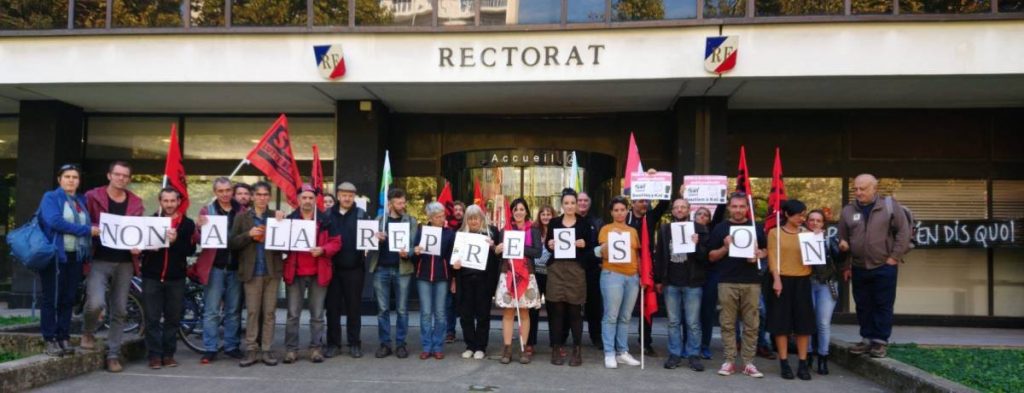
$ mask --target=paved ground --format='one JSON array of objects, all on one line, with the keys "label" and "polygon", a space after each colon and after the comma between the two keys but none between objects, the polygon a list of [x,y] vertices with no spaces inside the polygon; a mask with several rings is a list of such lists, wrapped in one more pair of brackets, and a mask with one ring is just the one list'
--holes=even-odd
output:
[{"label": "paved ground", "polygon": [[[890,339],[893,343],[916,343],[922,345],[930,345],[976,347],[1007,347],[1024,348],[1024,329],[958,328],[940,327],[904,326],[898,326],[893,328],[893,333]],[[833,325],[832,330],[832,337],[849,342],[856,342],[861,340],[859,334],[859,327],[855,325]]]},{"label": "paved ground", "polygon": [[[142,361],[129,364],[122,374],[97,372],[38,389],[43,392],[73,392],[77,393],[123,391],[157,392],[242,391],[249,393],[290,391],[299,392],[327,391],[436,392],[481,391],[526,392],[568,391],[605,392],[639,391],[684,392],[784,391],[793,392],[817,392],[831,390],[874,392],[886,391],[882,387],[833,365],[831,376],[815,376],[812,381],[785,381],[778,376],[778,362],[764,359],[754,361],[767,376],[763,379],[755,379],[739,374],[723,378],[714,372],[721,363],[720,350],[716,348],[715,359],[705,362],[709,370],[699,373],[683,368],[668,371],[660,366],[665,358],[648,359],[646,370],[625,367],[615,370],[603,369],[602,353],[592,347],[585,347],[584,365],[580,367],[554,366],[549,363],[550,353],[546,346],[547,329],[542,322],[541,342],[534,363],[527,365],[498,363],[500,330],[498,322],[492,323],[489,358],[485,360],[463,360],[458,355],[464,348],[461,342],[445,346],[446,359],[422,361],[415,357],[419,350],[418,328],[411,328],[409,340],[412,356],[407,359],[375,359],[372,352],[377,348],[375,317],[364,317],[363,348],[366,355],[361,359],[352,359],[346,356],[330,359],[321,364],[313,364],[304,359],[297,364],[268,367],[259,365],[243,369],[234,361],[221,359],[208,366],[198,365],[198,355],[179,345],[178,359],[183,364],[176,369],[149,370]],[[655,344],[664,357],[665,340],[664,322],[659,320],[655,330]],[[282,342],[283,326],[279,325],[277,331],[277,346]],[[418,325],[418,315],[410,317],[412,326]],[[308,339],[308,330],[303,326],[303,343]],[[630,337],[632,349],[637,337]]]}]

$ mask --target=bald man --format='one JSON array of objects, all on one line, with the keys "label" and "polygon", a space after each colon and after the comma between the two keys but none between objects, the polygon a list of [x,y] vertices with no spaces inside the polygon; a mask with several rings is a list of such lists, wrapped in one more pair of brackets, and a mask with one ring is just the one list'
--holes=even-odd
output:
[{"label": "bald man", "polygon": [[849,350],[854,354],[868,353],[873,357],[885,357],[887,353],[887,343],[891,334],[899,264],[903,257],[910,249],[911,224],[898,203],[890,197],[880,198],[877,193],[878,179],[869,174],[861,174],[855,178],[853,184],[855,199],[842,210],[838,226],[841,252],[849,252],[851,263],[843,265],[843,276],[845,280],[853,279],[853,293],[862,341]]}]

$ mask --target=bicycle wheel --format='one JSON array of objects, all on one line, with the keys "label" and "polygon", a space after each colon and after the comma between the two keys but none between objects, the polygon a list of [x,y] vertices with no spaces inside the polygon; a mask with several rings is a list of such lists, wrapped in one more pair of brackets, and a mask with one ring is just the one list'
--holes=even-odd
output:
[{"label": "bicycle wheel", "polygon": [[193,351],[197,353],[204,353],[203,336],[203,310],[204,306],[203,297],[203,290],[200,288],[195,288],[187,292],[184,298],[182,317],[179,325],[178,336],[185,345]]},{"label": "bicycle wheel", "polygon": [[138,294],[130,293],[126,305],[126,311],[123,332],[126,333],[136,333],[140,335],[144,335],[145,323],[145,312]]}]

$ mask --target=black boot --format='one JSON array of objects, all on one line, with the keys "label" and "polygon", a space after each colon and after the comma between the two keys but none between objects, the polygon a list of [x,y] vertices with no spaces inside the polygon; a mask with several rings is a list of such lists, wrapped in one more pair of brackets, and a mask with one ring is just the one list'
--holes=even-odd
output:
[{"label": "black boot", "polygon": [[829,375],[828,362],[828,355],[819,355],[818,357],[817,370],[818,375]]},{"label": "black boot", "polygon": [[808,365],[806,361],[800,361],[797,373],[798,378],[802,380],[810,380],[811,378]]},{"label": "black boot", "polygon": [[813,353],[809,352],[808,352],[806,356],[806,361],[805,361],[809,369],[812,369],[814,364],[813,357],[814,356]]},{"label": "black boot", "polygon": [[[780,365],[781,375],[783,379],[791,380],[794,379],[794,375],[790,365],[787,359],[779,359]],[[803,365],[799,366],[803,368]]]}]

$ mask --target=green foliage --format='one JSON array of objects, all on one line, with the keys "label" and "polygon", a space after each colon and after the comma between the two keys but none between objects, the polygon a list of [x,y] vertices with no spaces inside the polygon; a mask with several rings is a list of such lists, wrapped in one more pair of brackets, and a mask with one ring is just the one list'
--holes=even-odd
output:
[{"label": "green foliage", "polygon": [[37,322],[40,320],[36,317],[20,316],[0,316],[0,326],[7,326],[27,324]]},{"label": "green foliage", "polygon": [[383,6],[376,0],[356,0],[356,25],[387,25],[393,23],[394,15],[390,10]]},{"label": "green foliage", "polygon": [[247,26],[279,26],[302,25],[306,24],[306,0],[234,0],[232,10],[232,25]]},{"label": "green foliage", "polygon": [[614,11],[617,16],[617,20],[626,21],[659,20],[664,19],[665,10],[664,5],[662,0],[621,0],[614,4]]},{"label": "green foliage", "polygon": [[16,360],[25,357],[25,356],[19,353],[15,352],[11,352],[0,350],[0,363]]},{"label": "green foliage", "polygon": [[1018,349],[947,348],[930,348],[920,347],[915,344],[891,345],[887,351],[890,357],[937,375],[965,385],[983,392],[1024,392],[1024,350]]},{"label": "green foliage", "polygon": [[113,5],[113,23],[115,27],[177,27],[182,26],[180,0],[114,0]]},{"label": "green foliage", "polygon": [[27,29],[45,29],[66,28],[67,24],[68,6],[68,0],[5,0],[0,3],[0,29],[18,30]]},{"label": "green foliage", "polygon": [[190,9],[192,11],[191,22],[191,26],[210,27],[224,26],[224,1],[212,0],[191,0]]},{"label": "green foliage", "polygon": [[106,0],[76,0],[74,3],[74,28],[106,28]]}]

